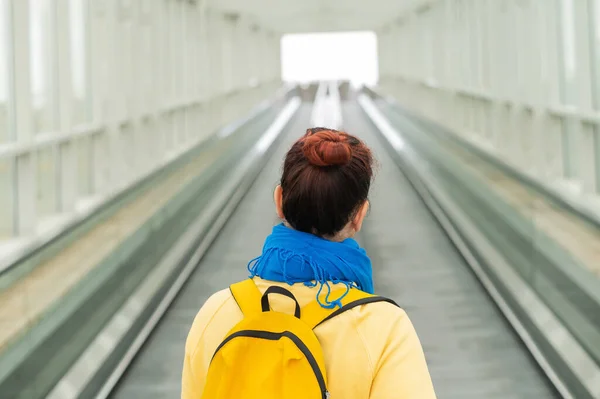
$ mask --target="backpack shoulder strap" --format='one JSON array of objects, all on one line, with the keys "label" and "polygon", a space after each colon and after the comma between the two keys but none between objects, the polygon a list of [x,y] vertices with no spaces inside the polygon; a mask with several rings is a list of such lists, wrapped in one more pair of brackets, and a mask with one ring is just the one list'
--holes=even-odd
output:
[{"label": "backpack shoulder strap", "polygon": [[[373,295],[357,289],[352,288],[341,301],[342,307],[335,309],[328,309],[324,308],[315,300],[302,308],[302,320],[308,324],[312,329],[346,311],[358,306],[376,302],[387,302],[392,304],[398,306],[393,300],[384,297]],[[333,298],[337,298],[341,296],[346,292],[345,288],[331,292],[329,296]]]},{"label": "backpack shoulder strap", "polygon": [[245,317],[262,312],[261,303],[262,294],[252,279],[246,279],[246,280],[233,284],[229,287],[233,297],[240,308]]}]

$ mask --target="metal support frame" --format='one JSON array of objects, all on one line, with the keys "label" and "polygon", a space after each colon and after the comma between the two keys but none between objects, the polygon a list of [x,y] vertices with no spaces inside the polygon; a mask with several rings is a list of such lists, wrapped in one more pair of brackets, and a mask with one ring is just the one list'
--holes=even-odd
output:
[{"label": "metal support frame", "polygon": [[597,201],[600,192],[600,81],[597,70],[600,66],[600,0],[558,0],[545,2],[510,0],[499,2],[491,0],[440,0],[423,9],[410,13],[394,23],[379,30],[381,85],[405,105],[459,132],[472,141],[501,156],[509,163],[549,184],[567,186],[590,201]]},{"label": "metal support frame", "polygon": [[[7,64],[0,71],[7,83],[8,98],[3,105],[7,120],[0,132],[0,262],[44,241],[136,181],[206,138],[220,126],[247,113],[252,106],[275,91],[280,81],[279,34],[258,27],[246,16],[230,17],[208,7],[205,2],[129,0],[35,0],[44,3],[44,24],[32,26],[33,2],[22,0],[0,0],[1,33]],[[31,53],[41,60],[32,73]],[[45,97],[40,98],[40,86]]]}]

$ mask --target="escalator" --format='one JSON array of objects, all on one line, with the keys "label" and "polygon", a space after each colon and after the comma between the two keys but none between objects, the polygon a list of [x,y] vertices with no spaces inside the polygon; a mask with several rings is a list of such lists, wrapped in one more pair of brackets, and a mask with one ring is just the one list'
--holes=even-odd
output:
[{"label": "escalator", "polygon": [[[372,148],[379,164],[371,194],[371,208],[358,239],[373,260],[376,292],[395,300],[410,315],[422,342],[439,399],[465,398],[508,399],[554,398],[559,396],[458,252],[394,162],[386,146],[360,111],[355,101],[343,104],[343,129],[362,138]],[[272,192],[278,181],[285,152],[309,125],[310,109],[304,104],[295,119],[283,132],[283,137],[260,173],[157,326],[142,347],[110,394],[115,399],[145,398],[175,398],[180,396],[181,371],[186,337],[195,315],[206,299],[213,293],[247,276],[246,263],[259,254],[264,240],[277,220],[272,199]]]}]

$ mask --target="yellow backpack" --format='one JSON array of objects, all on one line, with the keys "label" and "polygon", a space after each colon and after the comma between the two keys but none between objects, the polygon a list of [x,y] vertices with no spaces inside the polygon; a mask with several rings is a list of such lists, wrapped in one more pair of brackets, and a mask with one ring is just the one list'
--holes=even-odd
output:
[{"label": "yellow backpack", "polygon": [[[395,303],[389,299],[368,294],[357,289],[352,289],[342,300],[342,307],[337,309],[323,309],[316,300],[301,309],[293,294],[284,288],[277,286],[270,286],[263,295],[252,280],[248,279],[229,287],[244,316],[243,320],[232,328],[215,352],[209,368],[202,399],[328,399],[327,378],[322,349],[313,329],[317,326],[351,308],[368,303],[383,301]],[[270,310],[269,294],[281,294],[296,301],[295,315]],[[330,298],[339,298],[346,289],[339,292],[331,292]]]}]

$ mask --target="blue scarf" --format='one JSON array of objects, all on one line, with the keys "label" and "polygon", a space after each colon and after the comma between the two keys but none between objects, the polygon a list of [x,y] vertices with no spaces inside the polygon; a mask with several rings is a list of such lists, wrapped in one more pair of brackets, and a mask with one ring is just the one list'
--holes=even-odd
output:
[{"label": "blue scarf", "polygon": [[[264,244],[262,255],[250,261],[248,267],[251,277],[257,276],[263,279],[278,282],[284,282],[289,284],[302,283],[310,287],[320,284],[317,299],[323,308],[332,309],[337,305],[341,308],[341,300],[349,291],[352,286],[369,293],[374,293],[371,262],[364,249],[360,247],[354,239],[347,239],[341,242],[335,242],[324,239],[312,234],[302,232],[286,227],[283,223],[274,227]],[[330,283],[336,284],[341,283],[346,286],[346,292],[341,297],[334,300],[328,299],[331,291]],[[321,294],[324,286],[328,290],[324,302],[321,301]]]}]

